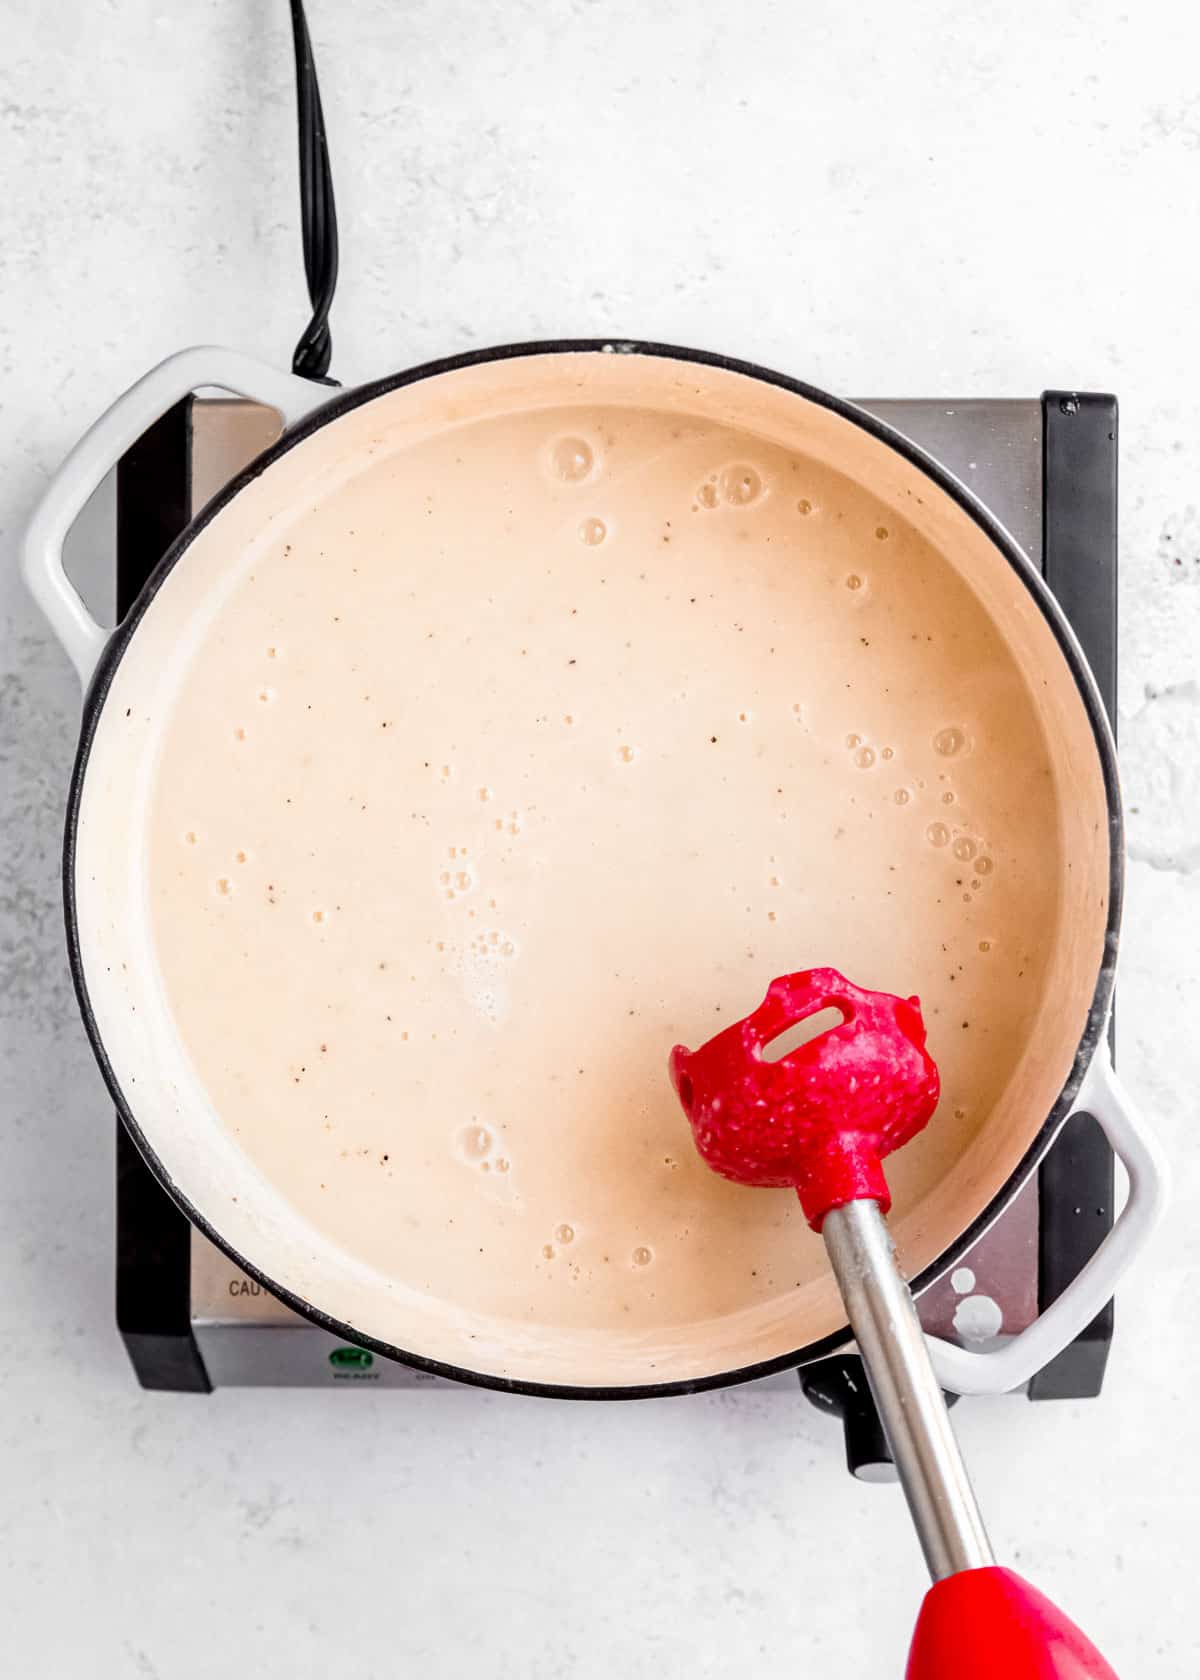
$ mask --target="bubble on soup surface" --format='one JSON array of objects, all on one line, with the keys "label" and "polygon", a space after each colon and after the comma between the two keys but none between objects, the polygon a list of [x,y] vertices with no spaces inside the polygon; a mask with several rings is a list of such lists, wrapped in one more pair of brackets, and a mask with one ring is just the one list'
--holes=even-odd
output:
[{"label": "bubble on soup surface", "polygon": [[759,499],[763,491],[763,483],[760,473],[753,465],[741,463],[726,466],[720,474],[719,485],[722,498],[728,505],[747,506]]},{"label": "bubble on soup surface", "polygon": [[948,726],[935,735],[933,744],[936,752],[945,757],[955,757],[963,751],[967,743],[965,732],[957,726]]},{"label": "bubble on soup surface", "polygon": [[584,439],[573,435],[559,439],[554,445],[551,452],[551,463],[554,473],[565,482],[572,483],[579,482],[588,477],[594,465],[594,453],[590,444]]},{"label": "bubble on soup surface", "polygon": [[482,1160],[492,1148],[492,1135],[486,1126],[478,1123],[471,1123],[459,1131],[457,1140],[459,1151],[466,1159],[474,1161]]}]

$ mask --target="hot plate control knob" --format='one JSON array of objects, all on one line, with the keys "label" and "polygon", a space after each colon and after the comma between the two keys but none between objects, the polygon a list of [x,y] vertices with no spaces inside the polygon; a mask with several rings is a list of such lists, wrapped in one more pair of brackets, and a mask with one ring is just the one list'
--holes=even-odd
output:
[{"label": "hot plate control knob", "polygon": [[801,1368],[799,1375],[802,1389],[809,1401],[820,1410],[842,1418],[843,1423],[847,1468],[857,1479],[875,1483],[895,1480],[897,1474],[886,1437],[868,1386],[862,1360],[856,1355],[844,1355],[821,1360]]},{"label": "hot plate control knob", "polygon": [[[895,1481],[897,1474],[888,1443],[869,1388],[861,1359],[856,1355],[840,1355],[814,1362],[800,1369],[799,1378],[802,1389],[809,1401],[821,1411],[841,1417],[843,1423],[847,1468],[859,1480],[874,1483]],[[958,1396],[947,1395],[947,1402],[952,1406]]]}]

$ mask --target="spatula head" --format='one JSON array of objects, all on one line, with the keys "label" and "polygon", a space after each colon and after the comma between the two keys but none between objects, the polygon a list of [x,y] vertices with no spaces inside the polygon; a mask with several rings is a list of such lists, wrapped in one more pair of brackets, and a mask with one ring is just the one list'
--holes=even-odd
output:
[{"label": "spatula head", "polygon": [[[860,988],[829,967],[796,973],[774,980],[759,1007],[693,1052],[677,1045],[670,1057],[671,1077],[691,1125],[697,1149],[712,1169],[744,1185],[797,1188],[808,1222],[818,1231],[827,1212],[852,1200],[871,1198],[887,1211],[891,1202],[880,1160],[919,1132],[933,1113],[939,1095],[938,1070],[927,1050],[919,1000]],[[829,1007],[837,1010],[842,1019],[818,1036],[772,1061],[769,1048],[792,1026]]]}]

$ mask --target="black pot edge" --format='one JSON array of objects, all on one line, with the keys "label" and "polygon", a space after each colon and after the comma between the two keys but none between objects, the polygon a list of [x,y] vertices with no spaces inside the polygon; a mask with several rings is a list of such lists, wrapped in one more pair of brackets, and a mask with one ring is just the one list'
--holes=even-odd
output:
[{"label": "black pot edge", "polygon": [[1123,897],[1124,835],[1115,744],[1103,703],[1076,639],[1047,585],[1007,531],[968,489],[921,448],[870,413],[796,379],[722,354],[646,341],[581,339],[524,342],[442,358],[337,394],[309,414],[233,478],[171,545],[104,649],[87,690],[67,804],[63,858],[63,891],[69,966],[85,1030],[117,1112],[152,1171],[191,1223],[233,1262],[303,1318],[349,1342],[429,1374],[476,1387],[554,1399],[617,1400],[661,1398],[723,1389],[792,1369],[833,1352],[851,1340],[849,1327],[773,1360],[702,1378],[632,1386],[582,1387],[504,1378],[433,1360],[365,1335],[278,1285],[228,1243],[171,1180],[138,1123],[108,1059],[90,1001],[79,946],[74,867],[83,782],[99,717],[121,658],[164,579],[193,540],[230,500],[290,449],[329,422],[394,389],[473,365],[533,355],[595,353],[654,356],[731,371],[789,391],[850,421],[895,450],[965,511],[1004,555],[1041,610],[1075,679],[1101,762],[1109,820],[1110,873],[1105,949],[1085,1029],[1070,1072],[1046,1121],[997,1196],[943,1254],[911,1282],[916,1294],[952,1268],[1000,1215],[1027,1180],[1065,1120],[1103,1034],[1111,1002]]}]

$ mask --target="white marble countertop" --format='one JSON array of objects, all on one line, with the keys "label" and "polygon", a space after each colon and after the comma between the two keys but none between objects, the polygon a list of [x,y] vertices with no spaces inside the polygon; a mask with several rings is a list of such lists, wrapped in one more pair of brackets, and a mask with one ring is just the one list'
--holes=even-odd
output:
[{"label": "white marble countertop", "polygon": [[[1128,904],[1120,983],[1121,1066],[1175,1155],[1177,1204],[1148,1259],[1122,1290],[1110,1376],[1097,1403],[965,1403],[956,1415],[999,1551],[1079,1615],[1125,1677],[1195,1675],[1200,1644],[1191,1621],[1200,1484],[1191,1420],[1200,1378],[1193,1130],[1200,1087],[1200,713],[1200,401],[1195,256],[1200,247],[1200,15],[1179,3],[1077,2],[742,5],[312,1],[341,212],[344,268],[334,317],[335,371],[347,383],[463,347],[552,334],[629,334],[726,349],[849,394],[1034,396],[1048,385],[1113,389],[1122,396],[1122,756],[1131,816]],[[45,1674],[197,1680],[214,1674],[484,1677],[897,1674],[924,1581],[898,1492],[850,1482],[834,1426],[796,1399],[740,1394],[627,1407],[577,1406],[462,1394],[223,1393],[194,1400],[138,1392],[112,1323],[113,1127],[69,992],[60,928],[56,854],[78,702],[73,679],[15,578],[16,536],[39,489],[82,427],[145,366],[186,341],[225,341],[284,363],[303,318],[287,6],[124,0],[123,5],[9,6],[0,83],[5,188],[0,200],[0,574],[4,839],[0,893],[0,1616],[8,1665]]]}]

